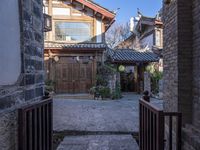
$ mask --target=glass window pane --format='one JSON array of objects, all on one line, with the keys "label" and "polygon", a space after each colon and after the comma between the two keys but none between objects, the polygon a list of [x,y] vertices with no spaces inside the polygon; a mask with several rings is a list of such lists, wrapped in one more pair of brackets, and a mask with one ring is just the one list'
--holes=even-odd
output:
[{"label": "glass window pane", "polygon": [[91,41],[91,25],[90,23],[76,22],[56,22],[55,25],[55,35],[56,35],[55,39],[61,41],[75,41],[80,42],[87,41]]}]

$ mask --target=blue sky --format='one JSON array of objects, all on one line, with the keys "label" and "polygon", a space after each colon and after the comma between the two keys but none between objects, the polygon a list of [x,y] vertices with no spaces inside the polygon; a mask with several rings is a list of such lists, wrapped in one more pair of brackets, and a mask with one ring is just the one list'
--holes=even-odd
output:
[{"label": "blue sky", "polygon": [[120,8],[119,12],[118,10],[116,21],[119,23],[124,23],[129,21],[130,17],[135,16],[136,16],[137,12],[137,8],[139,8],[143,15],[148,16],[155,16],[158,11],[159,11],[162,6],[162,0],[94,0],[94,1],[103,6],[109,9],[110,10],[115,10],[118,8]]}]

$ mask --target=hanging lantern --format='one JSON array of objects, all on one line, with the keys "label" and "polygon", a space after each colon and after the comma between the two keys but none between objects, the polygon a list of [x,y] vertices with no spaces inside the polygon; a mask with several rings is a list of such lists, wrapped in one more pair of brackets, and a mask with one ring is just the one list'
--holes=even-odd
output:
[{"label": "hanging lantern", "polygon": [[118,67],[118,69],[120,72],[124,72],[125,70],[125,66],[121,65]]},{"label": "hanging lantern", "polygon": [[44,32],[47,32],[52,30],[52,17],[46,14],[44,14]]},{"label": "hanging lantern", "polygon": [[59,61],[59,57],[57,56],[55,56],[54,59],[55,62],[58,62]]}]

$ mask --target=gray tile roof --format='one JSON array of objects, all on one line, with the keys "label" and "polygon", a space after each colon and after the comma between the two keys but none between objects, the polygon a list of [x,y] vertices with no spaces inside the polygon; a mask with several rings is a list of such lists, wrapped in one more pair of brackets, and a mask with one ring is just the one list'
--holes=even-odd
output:
[{"label": "gray tile roof", "polygon": [[107,54],[110,59],[114,62],[121,62],[134,63],[151,62],[155,62],[159,61],[159,56],[154,53],[150,51],[145,51],[145,52],[133,50],[134,49],[119,49],[113,50],[109,49],[108,51],[107,49]]},{"label": "gray tile roof", "polygon": [[45,42],[44,45],[45,48],[50,48],[54,49],[57,48],[61,49],[60,48],[64,49],[67,48],[65,49],[70,48],[74,48],[83,49],[87,48],[92,49],[106,49],[107,47],[107,45],[102,43],[67,43],[51,42]]}]

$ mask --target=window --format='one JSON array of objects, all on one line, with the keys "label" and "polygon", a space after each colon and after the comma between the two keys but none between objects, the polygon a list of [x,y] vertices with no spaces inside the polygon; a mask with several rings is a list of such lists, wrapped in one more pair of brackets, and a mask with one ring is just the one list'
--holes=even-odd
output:
[{"label": "window", "polygon": [[76,22],[55,22],[55,40],[58,41],[67,41],[76,42],[91,41],[91,25],[90,23]]}]

